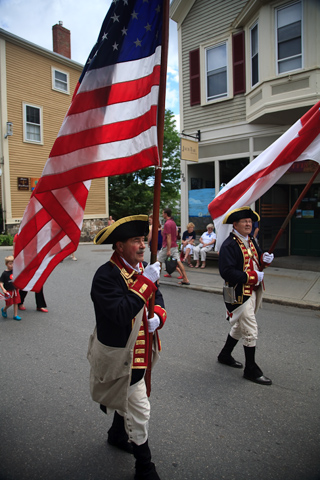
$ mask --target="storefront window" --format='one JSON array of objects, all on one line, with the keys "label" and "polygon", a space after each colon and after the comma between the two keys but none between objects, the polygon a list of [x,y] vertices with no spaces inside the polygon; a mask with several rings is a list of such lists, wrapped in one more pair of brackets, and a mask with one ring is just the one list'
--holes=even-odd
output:
[{"label": "storefront window", "polygon": [[[316,185],[312,185],[299,205],[295,213],[295,218],[300,219],[320,219],[320,185],[314,184]],[[292,206],[296,201],[301,193],[304,186],[292,186]]]},{"label": "storefront window", "polygon": [[220,161],[220,188],[221,188],[230,181],[243,169],[249,164],[249,158],[243,158],[239,159],[235,159],[223,161]]}]

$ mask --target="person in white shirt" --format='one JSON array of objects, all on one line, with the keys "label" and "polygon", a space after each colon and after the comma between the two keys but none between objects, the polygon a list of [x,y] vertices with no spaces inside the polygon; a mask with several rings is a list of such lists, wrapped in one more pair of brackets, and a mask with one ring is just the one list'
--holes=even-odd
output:
[{"label": "person in white shirt", "polygon": [[199,256],[201,256],[201,269],[205,268],[206,264],[206,254],[213,248],[216,241],[216,235],[213,231],[214,227],[215,226],[211,223],[206,226],[207,231],[203,233],[200,239],[200,245],[193,247],[193,257],[196,262],[195,268],[199,268],[200,264],[199,260]]}]

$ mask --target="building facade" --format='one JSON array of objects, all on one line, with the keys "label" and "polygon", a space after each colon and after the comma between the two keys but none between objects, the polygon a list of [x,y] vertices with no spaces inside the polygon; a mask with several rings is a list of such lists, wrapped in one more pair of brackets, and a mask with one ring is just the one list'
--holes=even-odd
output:
[{"label": "building facade", "polygon": [[[179,48],[180,98],[180,117],[181,129],[184,134],[197,137],[199,131],[199,158],[197,162],[181,160],[181,225],[183,229],[189,221],[193,221],[200,233],[210,221],[207,205],[214,198],[215,194],[250,162],[276,140],[320,99],[320,2],[316,0],[223,0],[172,0],[170,8],[170,17],[177,23]],[[309,161],[292,167],[253,207],[261,214],[260,242],[265,250],[271,244],[283,221],[316,168],[315,162]],[[320,255],[320,179],[319,175],[296,212],[277,247],[276,254]]]},{"label": "building facade", "polygon": [[[71,101],[74,90],[83,68],[81,64],[71,60],[70,41],[70,31],[64,28],[61,22],[53,27],[53,52],[47,50],[0,29],[0,133],[1,183],[1,231],[13,234],[17,232],[19,225],[33,189],[41,176],[43,168],[49,155]],[[81,240],[89,240],[106,223],[108,215],[108,196],[107,179],[93,179],[86,205]]]}]

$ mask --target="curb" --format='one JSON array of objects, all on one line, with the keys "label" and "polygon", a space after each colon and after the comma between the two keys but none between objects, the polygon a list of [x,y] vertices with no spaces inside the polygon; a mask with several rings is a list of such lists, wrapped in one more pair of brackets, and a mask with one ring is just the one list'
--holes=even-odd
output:
[{"label": "curb", "polygon": [[[291,300],[287,300],[279,299],[273,297],[263,296],[263,302],[268,303],[277,304],[285,306],[289,306],[304,309],[316,310],[320,310],[320,304],[308,303],[302,300],[296,302]],[[183,288],[187,289],[191,289],[196,291],[200,291],[222,295],[222,290],[218,288],[210,287],[206,287],[199,285],[194,285],[184,285]],[[169,282],[165,280],[160,279],[160,286],[163,285],[178,287],[183,287],[177,283]]]}]

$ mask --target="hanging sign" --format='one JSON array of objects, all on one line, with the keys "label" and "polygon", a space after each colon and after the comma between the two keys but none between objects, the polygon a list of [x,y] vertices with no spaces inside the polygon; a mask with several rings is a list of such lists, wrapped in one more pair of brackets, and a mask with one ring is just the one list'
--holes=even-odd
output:
[{"label": "hanging sign", "polygon": [[198,141],[188,140],[190,139],[181,138],[181,159],[191,161],[198,162],[199,156],[199,148]]}]

